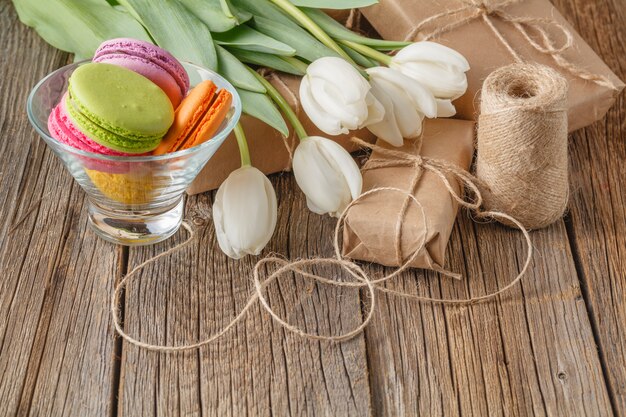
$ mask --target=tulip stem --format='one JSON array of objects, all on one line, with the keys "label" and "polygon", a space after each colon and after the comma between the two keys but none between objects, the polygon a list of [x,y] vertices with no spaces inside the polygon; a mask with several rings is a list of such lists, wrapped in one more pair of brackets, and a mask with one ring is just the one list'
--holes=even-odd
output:
[{"label": "tulip stem", "polygon": [[334,51],[340,56],[356,67],[358,68],[358,66],[350,56],[315,22],[297,7],[288,0],[271,0],[272,2],[297,21],[322,43]]},{"label": "tulip stem", "polygon": [[306,74],[307,68],[308,68],[308,64],[304,62],[297,58],[289,56],[281,56],[280,58],[293,66],[300,71],[301,71],[302,74]]},{"label": "tulip stem", "polygon": [[304,127],[298,118],[298,117],[289,104],[278,90],[268,81],[262,76],[255,71],[248,67],[248,68],[262,84],[265,88],[269,96],[281,110],[294,129],[299,139],[302,140],[309,136]]},{"label": "tulip stem", "polygon": [[349,47],[365,56],[370,58],[384,65],[389,66],[392,61],[392,57],[388,55],[366,45],[364,45],[354,42],[346,40],[340,40],[339,42]]},{"label": "tulip stem", "polygon": [[237,141],[241,158],[241,162],[242,166],[251,166],[251,162],[249,150],[245,133],[243,127],[241,123],[237,123],[234,129],[234,131]]}]

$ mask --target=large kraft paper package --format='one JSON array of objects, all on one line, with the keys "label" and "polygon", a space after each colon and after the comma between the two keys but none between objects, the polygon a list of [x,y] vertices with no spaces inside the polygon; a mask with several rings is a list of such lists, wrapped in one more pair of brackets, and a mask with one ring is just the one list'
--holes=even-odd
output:
[{"label": "large kraft paper package", "polygon": [[[424,171],[412,195],[422,204],[426,218],[426,230],[421,210],[413,202],[409,205],[402,222],[400,258],[396,252],[396,225],[407,196],[398,192],[383,191],[366,196],[349,210],[345,220],[342,252],[348,258],[398,267],[416,251],[425,237],[426,246],[409,266],[419,268],[439,270],[444,267],[445,251],[457,215],[458,205],[437,175],[429,171]],[[425,122],[421,154],[422,156],[445,161],[466,170],[471,166],[475,128],[475,122],[451,119],[434,119]],[[391,187],[409,191],[417,168],[404,166],[379,168],[363,171],[363,192],[382,187]],[[379,139],[378,146],[416,154],[415,142],[407,140],[402,148],[394,148]],[[457,181],[451,176],[447,176],[454,190],[461,196],[463,191]],[[374,150],[369,160],[385,159]]]},{"label": "large kraft paper package", "polygon": [[[573,46],[563,52],[563,56],[578,68],[607,78],[614,87],[603,86],[576,77],[559,67],[551,56],[536,50],[513,23],[495,13],[487,17],[503,37],[523,60],[549,65],[563,74],[570,82],[568,101],[569,130],[574,131],[603,118],[619,93],[624,88],[624,84],[569,24],[548,0],[522,0],[502,8],[503,13],[513,18],[545,19],[536,25],[547,32],[557,45],[564,45],[565,37],[556,25],[561,25],[573,35]],[[380,0],[379,4],[360,9],[362,13],[384,39],[403,40],[410,36],[414,40],[419,40],[450,23],[459,22],[476,12],[475,6],[470,6],[471,2],[464,0]],[[515,59],[482,16],[480,16],[432,39],[458,51],[468,59],[471,68],[468,74],[468,89],[466,94],[455,102],[459,118],[476,121],[479,111],[479,94],[484,79],[495,69],[513,63]],[[463,12],[436,19],[421,29],[418,33],[413,33],[419,23],[430,17],[460,8],[468,8]],[[532,39],[542,44],[541,37],[536,30],[525,26]],[[498,4],[492,0],[484,3]]]},{"label": "large kraft paper package", "polygon": [[[290,136],[285,138],[277,131],[266,124],[250,116],[242,115],[241,122],[246,132],[253,165],[264,173],[268,174],[290,170],[291,153],[296,149],[298,139],[290,126]],[[236,139],[232,133],[210,160],[188,189],[187,193],[191,195],[200,193],[218,188],[231,172],[239,168],[241,163]],[[313,124],[302,109],[299,103],[299,89],[301,78],[296,76],[279,73],[272,73],[267,77],[271,82],[287,100],[296,113],[309,135],[329,137]],[[368,131],[364,129],[347,134],[328,138],[337,142],[350,152],[356,151],[358,147],[349,140],[353,135],[369,142],[375,142],[375,136]]]}]

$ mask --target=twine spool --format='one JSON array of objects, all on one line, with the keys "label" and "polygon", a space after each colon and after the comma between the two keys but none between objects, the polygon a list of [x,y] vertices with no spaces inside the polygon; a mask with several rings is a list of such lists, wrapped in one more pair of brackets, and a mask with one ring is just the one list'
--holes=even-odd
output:
[{"label": "twine spool", "polygon": [[567,146],[568,142],[568,128],[566,100],[568,85],[566,80],[552,68],[538,64],[517,63],[498,69],[489,75],[483,85],[481,99],[481,112],[478,131],[476,172],[484,188],[483,193],[485,209],[504,212],[514,217],[530,229],[542,228],[551,224],[562,217],[566,209],[569,195]]}]

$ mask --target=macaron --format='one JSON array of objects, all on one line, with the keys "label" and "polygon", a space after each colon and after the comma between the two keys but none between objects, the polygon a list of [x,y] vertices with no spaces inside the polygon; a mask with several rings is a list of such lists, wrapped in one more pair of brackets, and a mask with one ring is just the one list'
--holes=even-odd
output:
[{"label": "macaron", "polygon": [[188,95],[181,103],[175,113],[174,123],[161,143],[154,151],[154,155],[159,155],[191,148],[208,140],[215,134],[222,124],[231,108],[232,96],[230,92],[224,89],[217,92],[217,88],[211,80],[205,80],[192,89]]},{"label": "macaron", "polygon": [[171,102],[163,90],[144,76],[123,67],[104,63],[90,63],[81,66],[73,72],[69,80],[68,93],[64,103],[70,121],[90,140],[113,151],[131,154],[140,154],[152,151],[157,147],[174,120],[174,110]]},{"label": "macaron", "polygon": [[128,156],[129,154],[115,151],[99,144],[95,142],[88,137],[81,131],[77,127],[70,118],[66,107],[67,93],[58,105],[52,111],[48,120],[48,129],[51,136],[55,138],[60,142],[80,150],[95,153],[112,156]]},{"label": "macaron", "polygon": [[106,63],[121,66],[136,72],[149,79],[161,88],[170,99],[174,108],[176,108],[188,91],[190,82],[188,75],[181,63],[168,52],[157,46],[144,41],[128,38],[118,38],[106,41],[96,50],[93,62]]},{"label": "macaron", "polygon": [[108,172],[98,169],[85,169],[85,171],[93,183],[103,195],[117,202],[129,205],[133,205],[146,204],[152,201],[157,194],[158,188],[154,175],[148,170],[138,170],[134,169],[127,173]]}]

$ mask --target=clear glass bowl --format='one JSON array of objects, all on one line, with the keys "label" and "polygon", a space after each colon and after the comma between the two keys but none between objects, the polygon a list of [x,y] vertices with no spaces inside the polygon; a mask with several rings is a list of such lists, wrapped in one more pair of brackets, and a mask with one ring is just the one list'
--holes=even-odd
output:
[{"label": "clear glass bowl", "polygon": [[27,108],[28,117],[35,129],[64,165],[87,194],[90,225],[99,236],[113,243],[131,246],[152,244],[165,240],[176,232],[182,223],[184,211],[184,192],[234,128],[241,115],[241,101],[234,87],[217,73],[190,63],[183,63],[193,87],[204,80],[210,79],[220,88],[229,90],[233,97],[231,110],[219,130],[213,138],[194,148],[158,156],[135,156],[131,157],[107,156],[76,149],[60,142],[50,136],[47,126],[48,116],[66,91],[69,79],[74,70],[90,61],[83,61],[63,67],[48,75],[35,86],[28,97]]}]

